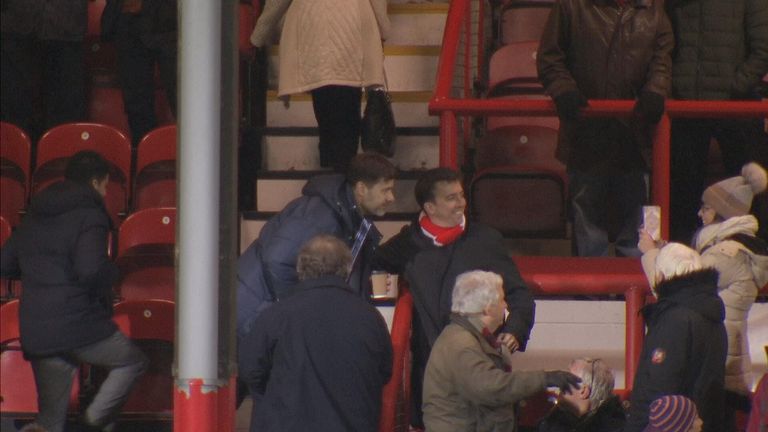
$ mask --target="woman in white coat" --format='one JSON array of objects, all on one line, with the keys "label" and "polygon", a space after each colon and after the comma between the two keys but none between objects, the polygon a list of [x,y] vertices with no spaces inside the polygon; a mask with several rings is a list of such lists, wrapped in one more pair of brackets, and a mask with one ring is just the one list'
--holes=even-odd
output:
[{"label": "woman in white coat", "polygon": [[268,46],[274,32],[284,15],[284,22],[280,39],[278,97],[311,91],[315,116],[318,123],[320,139],[320,165],[344,172],[350,160],[357,152],[361,126],[361,103],[362,89],[369,86],[382,86],[384,82],[382,41],[386,38],[390,28],[386,0],[266,0],[265,8],[249,39],[256,48]]}]

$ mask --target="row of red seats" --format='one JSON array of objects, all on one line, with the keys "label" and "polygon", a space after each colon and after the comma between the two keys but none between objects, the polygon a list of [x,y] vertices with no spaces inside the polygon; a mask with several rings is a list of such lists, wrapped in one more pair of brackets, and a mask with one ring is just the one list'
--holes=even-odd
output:
[{"label": "row of red seats", "polygon": [[[113,319],[121,331],[136,342],[150,359],[150,367],[134,389],[121,414],[121,418],[140,420],[171,420],[173,410],[173,382],[172,367],[175,336],[175,306],[173,302],[161,300],[124,301],[115,305]],[[4,418],[21,419],[32,419],[37,413],[37,397],[34,377],[30,363],[23,358],[19,342],[19,300],[14,300],[0,306],[0,370],[0,412]],[[69,407],[70,413],[76,414],[80,407],[81,392],[86,381],[96,382],[100,379],[92,369],[85,367],[74,378]]]},{"label": "row of red seats", "polygon": [[0,179],[2,191],[0,202],[0,214],[14,227],[20,222],[20,213],[26,208],[29,198],[62,178],[67,157],[81,150],[92,150],[101,154],[112,166],[106,201],[106,206],[116,225],[132,210],[156,207],[175,207],[175,195],[176,126],[172,125],[161,127],[152,131],[143,138],[137,149],[136,166],[132,169],[132,150],[130,141],[125,134],[110,126],[92,123],[76,123],[60,125],[46,132],[37,143],[35,161],[32,165],[32,146],[29,136],[23,131],[8,123],[0,123]]}]

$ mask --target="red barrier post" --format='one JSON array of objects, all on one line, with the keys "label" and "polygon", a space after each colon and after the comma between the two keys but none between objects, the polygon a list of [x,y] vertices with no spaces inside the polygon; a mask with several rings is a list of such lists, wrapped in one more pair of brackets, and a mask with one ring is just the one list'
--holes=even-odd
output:
[{"label": "red barrier post", "polygon": [[643,343],[644,335],[644,321],[641,314],[639,313],[644,304],[645,298],[645,289],[639,286],[633,285],[628,288],[625,293],[626,323],[625,362],[625,389],[631,391],[633,387],[634,376],[636,372]]},{"label": "red barrier post", "polygon": [[661,238],[665,239],[669,238],[669,220],[670,198],[670,120],[668,116],[664,115],[657,127],[652,152],[653,165],[652,170],[652,202],[661,207]]},{"label": "red barrier post", "polygon": [[443,167],[457,168],[457,149],[458,145],[457,140],[457,121],[455,113],[450,111],[446,111],[441,114],[440,143],[439,151],[440,159],[439,164]]}]

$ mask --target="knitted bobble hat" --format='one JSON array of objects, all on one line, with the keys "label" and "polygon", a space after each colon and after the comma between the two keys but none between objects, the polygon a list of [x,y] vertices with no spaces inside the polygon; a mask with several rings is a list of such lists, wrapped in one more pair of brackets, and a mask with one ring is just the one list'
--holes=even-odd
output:
[{"label": "knitted bobble hat", "polygon": [[705,190],[702,196],[702,202],[714,209],[717,214],[726,219],[736,216],[743,216],[749,214],[753,196],[766,190],[766,185],[768,181],[765,169],[756,163],[752,162],[744,166],[740,176],[733,177],[723,180],[712,185]]},{"label": "knitted bobble hat", "polygon": [[652,402],[650,406],[649,421],[648,425],[643,432],[688,432],[693,424],[698,415],[696,407],[693,401],[686,397],[679,395],[670,395],[659,398]]}]

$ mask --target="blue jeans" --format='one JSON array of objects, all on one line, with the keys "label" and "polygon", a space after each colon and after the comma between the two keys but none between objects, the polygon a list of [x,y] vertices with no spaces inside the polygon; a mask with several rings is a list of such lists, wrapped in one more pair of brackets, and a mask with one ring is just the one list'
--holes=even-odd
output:
[{"label": "blue jeans", "polygon": [[578,256],[591,257],[608,256],[610,242],[607,223],[607,212],[611,205],[615,210],[620,222],[615,242],[617,256],[635,257],[640,255],[637,248],[638,236],[637,232],[646,195],[645,175],[639,171],[615,175],[596,175],[569,169],[569,186],[573,216],[573,232]]},{"label": "blue jeans", "polygon": [[90,345],[72,350],[57,356],[31,359],[38,395],[38,414],[36,422],[50,432],[60,432],[64,430],[72,383],[78,367],[83,363],[110,370],[107,377],[99,389],[90,405],[84,411],[83,418],[89,424],[100,427],[105,427],[114,421],[122,406],[126,401],[134,384],[145,371],[148,365],[148,359],[129,339],[117,330],[113,335]]}]

